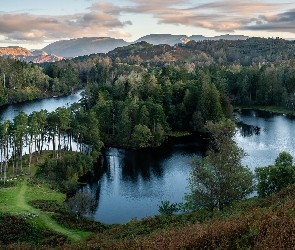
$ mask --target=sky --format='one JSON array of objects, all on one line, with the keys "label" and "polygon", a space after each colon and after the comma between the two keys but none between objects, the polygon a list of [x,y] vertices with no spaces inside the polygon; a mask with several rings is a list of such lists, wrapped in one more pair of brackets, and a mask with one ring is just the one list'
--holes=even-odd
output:
[{"label": "sky", "polygon": [[132,42],[143,36],[151,34],[200,35],[211,37],[225,34],[261,37],[278,37],[295,40],[295,1],[285,0],[157,0],[108,0],[102,1],[88,0],[0,0],[0,47],[13,46],[20,46],[29,49],[40,49],[53,42],[59,40],[87,37],[110,37],[122,39],[128,42]]}]

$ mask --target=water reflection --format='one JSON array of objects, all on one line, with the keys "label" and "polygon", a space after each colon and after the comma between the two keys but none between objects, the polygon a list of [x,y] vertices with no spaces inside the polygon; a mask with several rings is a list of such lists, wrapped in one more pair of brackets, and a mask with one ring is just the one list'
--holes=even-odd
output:
[{"label": "water reflection", "polygon": [[[183,201],[183,197],[187,190],[187,180],[190,170],[190,163],[194,154],[204,155],[205,147],[206,143],[197,136],[192,136],[172,141],[158,148],[135,151],[112,148],[106,149],[103,154],[94,170],[92,180],[83,188],[90,188],[93,192],[97,194],[99,200],[97,209],[94,215],[94,219],[107,223],[124,223],[135,217],[141,218],[158,214],[158,206],[162,200],[168,200],[171,202],[179,202]],[[240,121],[235,139],[239,146],[244,149],[247,154],[243,161],[243,165],[248,165],[253,171],[258,166],[264,166],[272,164],[279,153],[284,150],[289,152],[295,158],[295,150],[293,146],[295,143],[295,120],[284,116],[275,115],[265,112],[258,112],[251,110],[236,115]]]},{"label": "water reflection", "polygon": [[[172,202],[181,202],[185,193],[187,185],[187,180],[191,168],[190,163],[194,154],[204,154],[204,141],[197,135],[175,140],[168,142],[159,148],[151,149],[146,149],[137,151],[112,148],[106,148],[94,169],[93,174],[86,185],[81,189],[91,189],[93,193],[99,194],[99,201],[96,213],[94,215],[95,219],[107,223],[124,223],[133,218],[141,218],[158,214],[158,206],[162,200],[168,200]],[[99,187],[99,191],[94,190]]]},{"label": "water reflection", "polygon": [[[274,163],[275,159],[281,151],[285,151],[289,152],[295,158],[295,149],[293,146],[295,143],[295,120],[294,118],[281,115],[277,115],[268,112],[249,110],[245,110],[238,114],[237,117],[241,123],[238,125],[239,129],[239,133],[237,133],[235,139],[240,147],[244,149],[247,155],[244,159],[243,163],[248,166],[253,170],[259,166],[266,166]],[[255,127],[260,128],[258,133],[256,133]]]},{"label": "water reflection", "polygon": [[[181,202],[187,190],[187,180],[190,170],[190,162],[195,154],[204,155],[205,143],[199,135],[194,135],[178,139],[172,140],[158,148],[135,151],[111,148],[105,150],[95,166],[92,174],[80,180],[86,183],[80,190],[89,190],[96,199],[98,206],[94,215],[94,219],[107,223],[124,223],[135,217],[141,218],[158,214],[158,206],[163,199],[172,202]],[[253,170],[258,166],[264,166],[273,164],[275,159],[281,151],[287,151],[295,158],[295,118],[264,112],[249,110],[236,115],[240,121],[235,139],[238,144],[248,154],[242,162]],[[13,105],[0,109],[0,118],[3,122],[6,118],[11,120],[22,110],[28,114],[41,109],[46,109],[50,112],[57,108],[79,100],[80,94],[68,97],[56,98],[22,104]]]},{"label": "water reflection", "polygon": [[245,137],[249,137],[255,135],[259,135],[260,133],[260,127],[246,124],[241,122],[239,122],[237,123],[237,127],[238,129],[240,134]]}]

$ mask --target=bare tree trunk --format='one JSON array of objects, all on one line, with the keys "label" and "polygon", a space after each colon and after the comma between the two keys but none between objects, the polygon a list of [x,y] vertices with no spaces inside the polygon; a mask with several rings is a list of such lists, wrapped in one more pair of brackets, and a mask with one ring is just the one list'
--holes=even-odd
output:
[{"label": "bare tree trunk", "polygon": [[23,143],[21,139],[20,147],[20,151],[19,155],[20,159],[20,172],[23,173]]},{"label": "bare tree trunk", "polygon": [[5,74],[3,71],[3,84],[4,90],[6,87]]},{"label": "bare tree trunk", "polygon": [[41,134],[41,139],[40,152],[40,156],[42,153],[44,143],[44,139],[45,139],[44,133]]},{"label": "bare tree trunk", "polygon": [[61,138],[60,129],[58,132],[58,154],[57,159],[58,157],[61,161]]},{"label": "bare tree trunk", "polygon": [[3,167],[3,147],[1,147],[0,163],[0,173],[1,177],[0,180],[2,181]]},{"label": "bare tree trunk", "polygon": [[13,165],[12,166],[12,177],[16,176],[15,175],[15,172],[17,169],[15,165],[15,160],[17,155],[16,148],[15,140],[14,139],[13,146],[12,161]]},{"label": "bare tree trunk", "polygon": [[55,131],[53,134],[53,157],[55,157],[56,145],[55,147],[56,141],[55,143],[56,140],[55,135]]},{"label": "bare tree trunk", "polygon": [[5,184],[7,177],[7,170],[8,168],[7,163],[7,159],[5,160],[4,169],[4,184]]},{"label": "bare tree trunk", "polygon": [[36,144],[38,144],[34,146],[36,147],[37,145],[36,161],[38,162],[39,161],[39,157],[41,153],[41,148],[40,150],[41,142],[41,137],[40,139],[41,135],[39,133],[38,137],[37,142]]},{"label": "bare tree trunk", "polygon": [[32,155],[33,151],[32,153],[33,141],[33,135],[31,135],[29,145],[29,159],[28,168],[29,166],[28,172],[30,175],[30,170],[32,158]]},{"label": "bare tree trunk", "polygon": [[70,132],[69,137],[70,152],[71,150],[72,152],[72,134],[73,136],[72,132]]},{"label": "bare tree trunk", "polygon": [[7,173],[8,165],[7,167],[8,152],[8,139],[4,144],[4,181],[3,179],[4,183],[5,184],[7,177]]}]

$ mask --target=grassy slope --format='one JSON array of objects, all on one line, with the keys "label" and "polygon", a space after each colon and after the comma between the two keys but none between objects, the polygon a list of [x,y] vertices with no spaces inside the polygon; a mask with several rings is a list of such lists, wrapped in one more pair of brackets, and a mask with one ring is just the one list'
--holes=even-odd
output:
[{"label": "grassy slope", "polygon": [[[47,185],[34,186],[30,186],[27,181],[30,176],[19,176],[18,178],[12,181],[18,182],[15,186],[6,188],[0,189],[0,212],[4,212],[14,214],[18,214],[29,213],[39,215],[33,219],[39,226],[45,227],[51,230],[62,234],[68,237],[72,241],[78,241],[89,236],[90,233],[77,230],[70,229],[60,226],[56,221],[52,219],[49,213],[45,213],[31,206],[28,202],[31,200],[36,200],[40,199],[47,200],[56,200],[61,203],[65,200],[65,195],[51,189]],[[34,169],[32,171],[34,174]]]},{"label": "grassy slope", "polygon": [[133,249],[277,249],[292,249],[295,245],[295,185],[263,200],[254,198],[234,204],[222,212],[215,211],[212,218],[210,213],[202,211],[174,216],[164,217],[158,216],[137,221],[131,221],[123,225],[113,225],[108,229],[93,234],[83,241],[90,233],[68,229],[59,225],[56,221],[52,219],[50,213],[43,212],[29,205],[27,201],[41,199],[56,200],[61,203],[66,197],[43,184],[39,186],[32,186],[27,183],[28,176],[21,176],[16,180],[17,186],[0,189],[0,212],[9,212],[15,214],[32,213],[39,216],[32,220],[42,227],[50,229],[65,235],[75,243],[63,245],[61,249]]}]

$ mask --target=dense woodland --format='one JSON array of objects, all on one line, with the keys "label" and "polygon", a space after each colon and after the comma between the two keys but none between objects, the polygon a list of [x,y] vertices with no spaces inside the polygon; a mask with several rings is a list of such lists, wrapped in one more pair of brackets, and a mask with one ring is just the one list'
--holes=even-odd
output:
[{"label": "dense woodland", "polygon": [[[250,106],[255,105],[275,105],[294,110],[295,76],[294,42],[278,39],[251,38],[244,41],[212,41],[190,42],[173,46],[165,45],[153,45],[143,42],[115,49],[106,54],[95,54],[57,62],[38,65],[0,57],[0,103],[3,104],[43,98],[47,96],[68,94],[79,88],[84,88],[83,96],[80,102],[68,108],[62,107],[51,113],[44,110],[28,115],[21,113],[12,121],[1,121],[1,161],[6,163],[12,155],[14,171],[22,171],[22,156],[25,152],[31,155],[35,151],[39,154],[45,149],[52,148],[57,158],[61,157],[61,149],[73,150],[73,144],[77,145],[75,150],[91,155],[96,159],[103,145],[111,145],[123,147],[138,148],[159,146],[172,131],[204,132],[204,126],[208,121],[217,122],[224,118],[232,118],[232,105]],[[22,151],[26,145],[28,151]]]},{"label": "dense woodland", "polygon": [[67,64],[65,68],[58,68],[54,71],[46,73],[44,72],[43,68],[36,64],[32,63],[27,63],[14,59],[0,57],[0,106],[7,104],[29,101],[49,97],[67,95],[82,87],[81,83],[79,80],[77,72]]}]

